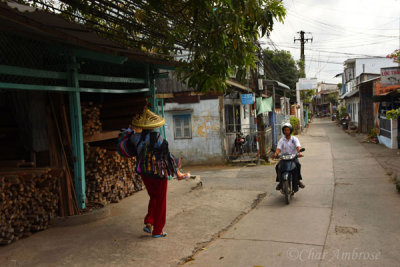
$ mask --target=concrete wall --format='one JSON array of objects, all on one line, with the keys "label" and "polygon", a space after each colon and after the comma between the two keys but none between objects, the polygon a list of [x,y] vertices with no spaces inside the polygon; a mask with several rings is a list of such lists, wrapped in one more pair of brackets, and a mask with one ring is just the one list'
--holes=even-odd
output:
[{"label": "concrete wall", "polygon": [[393,63],[393,59],[387,58],[358,58],[353,62],[348,64],[349,67],[344,69],[347,72],[352,72],[352,77],[350,81],[347,80],[346,87],[345,91],[348,92],[353,90],[356,84],[356,78],[363,73],[373,74],[371,73],[380,74],[380,69],[386,67],[394,67],[398,66],[397,63]]},{"label": "concrete wall", "polygon": [[352,97],[346,100],[346,107],[349,112],[348,105],[350,105],[352,106],[351,111],[349,114],[351,117],[351,121],[357,126],[358,126],[359,114],[359,97]]},{"label": "concrete wall", "polygon": [[[165,112],[166,126],[166,133],[170,151],[176,156],[183,157],[183,164],[216,164],[224,162],[224,155],[222,149],[222,140],[220,132],[220,124],[219,101],[218,99],[213,99],[211,100],[201,100],[200,103],[181,104],[173,103],[167,103],[164,108]],[[173,115],[178,115],[181,114],[191,114],[191,121],[192,139],[175,139],[174,134],[174,130]]]},{"label": "concrete wall", "polygon": [[356,59],[355,74],[354,78],[358,76],[362,73],[375,73],[380,74],[380,69],[384,67],[395,67],[399,65],[392,60],[394,59],[386,58],[362,58],[360,59]]}]

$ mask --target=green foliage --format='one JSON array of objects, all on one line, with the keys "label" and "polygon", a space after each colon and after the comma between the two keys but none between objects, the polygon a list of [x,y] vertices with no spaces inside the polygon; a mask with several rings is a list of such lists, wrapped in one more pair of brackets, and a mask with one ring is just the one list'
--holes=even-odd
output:
[{"label": "green foliage", "polygon": [[375,128],[371,128],[369,131],[368,138],[373,138],[377,137],[377,132]]},{"label": "green foliage", "polygon": [[312,100],[312,96],[315,95],[316,91],[314,90],[303,90],[300,92],[300,96],[303,101],[304,104],[310,104]]},{"label": "green foliage", "polygon": [[193,87],[200,91],[224,91],[226,87],[226,81],[232,74],[236,74],[238,80],[243,80],[248,70],[255,67],[258,59],[256,55],[257,50],[256,41],[273,30],[274,21],[283,22],[286,12],[282,1],[276,0],[214,0],[210,1],[196,0],[167,0],[159,1],[149,0],[127,1],[75,1],[61,0],[57,6],[53,4],[54,0],[39,0],[35,1],[19,0],[25,3],[47,8],[51,11],[63,14],[66,18],[85,25],[93,29],[103,36],[128,46],[165,56],[170,59],[175,59],[179,60],[178,77],[182,80],[188,80],[189,86]]},{"label": "green foliage", "polygon": [[400,63],[400,49],[397,49],[395,50],[390,54],[385,57],[390,58],[392,58],[393,59],[393,63],[394,62]]},{"label": "green foliage", "polygon": [[386,112],[386,118],[389,119],[396,119],[400,117],[400,108],[396,109],[394,109]]},{"label": "green foliage", "polygon": [[289,51],[279,50],[274,51],[267,49],[262,51],[263,57],[264,67],[266,79],[270,79],[279,81],[287,85],[292,89],[296,89],[296,83],[299,77],[299,71],[297,68],[296,63]]},{"label": "green foliage", "polygon": [[344,106],[340,107],[339,112],[339,116],[338,118],[339,120],[345,117],[348,113],[346,107],[342,107]]},{"label": "green foliage", "polygon": [[328,96],[326,96],[326,100],[333,104],[334,105],[336,105],[338,102],[338,98],[339,96],[337,92],[333,92],[333,93],[328,94]]},{"label": "green foliage", "polygon": [[299,71],[299,78],[305,78],[306,76],[304,69],[305,71],[305,62],[301,60],[298,60],[297,63]]},{"label": "green foliage", "polygon": [[342,89],[342,83],[338,83],[337,85],[338,89]]},{"label": "green foliage", "polygon": [[294,132],[294,134],[297,134],[299,126],[299,119],[297,117],[291,116],[290,119],[290,124],[292,125]]}]

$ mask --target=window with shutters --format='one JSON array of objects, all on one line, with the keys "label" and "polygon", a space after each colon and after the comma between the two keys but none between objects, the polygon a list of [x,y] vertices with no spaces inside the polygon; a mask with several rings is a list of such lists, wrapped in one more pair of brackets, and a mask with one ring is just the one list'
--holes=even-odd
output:
[{"label": "window with shutters", "polygon": [[188,139],[192,138],[191,123],[191,115],[189,114],[182,114],[178,115],[173,115],[174,129],[174,135],[175,139]]}]

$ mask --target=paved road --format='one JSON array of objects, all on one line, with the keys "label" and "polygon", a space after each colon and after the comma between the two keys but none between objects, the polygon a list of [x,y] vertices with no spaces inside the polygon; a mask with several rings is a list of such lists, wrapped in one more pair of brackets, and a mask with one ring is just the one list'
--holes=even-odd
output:
[{"label": "paved road", "polygon": [[268,195],[258,206],[218,239],[203,250],[194,256],[194,260],[185,264],[189,266],[340,266],[399,266],[400,262],[400,195],[396,193],[394,185],[381,166],[357,139],[350,137],[328,120],[320,120],[314,122],[305,135],[299,137],[306,150],[305,155],[301,160],[306,188],[298,193],[289,206],[285,205],[282,196],[275,189],[271,180],[268,184]]}]

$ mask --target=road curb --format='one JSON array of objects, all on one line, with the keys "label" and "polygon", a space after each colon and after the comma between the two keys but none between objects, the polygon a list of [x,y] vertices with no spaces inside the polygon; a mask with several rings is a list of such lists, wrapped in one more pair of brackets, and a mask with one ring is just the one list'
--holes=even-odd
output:
[{"label": "road curb", "polygon": [[106,205],[102,208],[96,209],[91,211],[91,212],[79,215],[72,216],[68,216],[63,218],[57,218],[53,221],[52,226],[55,227],[65,227],[82,225],[90,223],[106,218],[111,215],[110,214],[110,205]]}]

